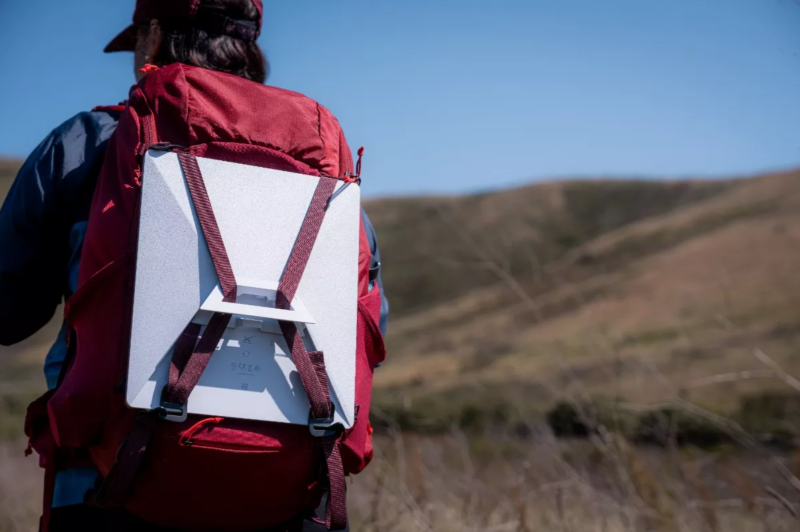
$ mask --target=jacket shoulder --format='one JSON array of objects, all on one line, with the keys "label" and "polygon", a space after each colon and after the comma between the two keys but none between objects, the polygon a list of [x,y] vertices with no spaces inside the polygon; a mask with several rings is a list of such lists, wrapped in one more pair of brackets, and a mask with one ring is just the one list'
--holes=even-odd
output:
[{"label": "jacket shoulder", "polygon": [[104,109],[96,109],[96,110],[80,112],[65,121],[54,129],[52,135],[58,139],[63,141],[75,137],[76,139],[88,134],[92,137],[100,136],[106,139],[111,136],[117,125],[121,112]]}]

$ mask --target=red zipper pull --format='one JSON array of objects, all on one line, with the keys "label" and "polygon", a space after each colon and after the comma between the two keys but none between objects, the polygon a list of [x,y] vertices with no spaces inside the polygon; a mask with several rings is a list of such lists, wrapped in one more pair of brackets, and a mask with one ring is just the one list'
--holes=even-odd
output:
[{"label": "red zipper pull", "polygon": [[225,419],[222,417],[213,417],[211,418],[207,418],[200,421],[191,427],[182,434],[179,440],[179,445],[184,446],[191,446],[193,443],[193,436],[204,427],[210,424],[218,424]]},{"label": "red zipper pull", "polygon": [[363,146],[359,148],[357,153],[358,157],[355,174],[350,173],[346,173],[344,179],[345,183],[350,183],[355,182],[360,184],[361,178],[362,159],[364,152],[364,148]]},{"label": "red zipper pull", "polygon": [[360,147],[357,153],[358,154],[358,158],[356,166],[356,178],[360,180],[362,164],[362,159],[364,152],[364,146]]},{"label": "red zipper pull", "polygon": [[146,74],[153,71],[159,70],[159,67],[155,65],[151,64],[145,64],[140,70],[141,73]]}]

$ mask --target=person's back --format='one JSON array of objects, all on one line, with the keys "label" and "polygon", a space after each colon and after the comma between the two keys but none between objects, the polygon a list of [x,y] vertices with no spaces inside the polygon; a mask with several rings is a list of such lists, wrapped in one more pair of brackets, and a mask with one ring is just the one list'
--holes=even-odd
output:
[{"label": "person's back", "polygon": [[[48,321],[62,295],[67,298],[78,289],[79,272],[91,266],[81,266],[81,254],[94,186],[124,106],[114,106],[80,114],[55,130],[26,162],[0,214],[0,243],[4,251],[0,260],[0,343],[10,344],[24,339]],[[135,50],[137,77],[141,78],[155,67],[181,63],[232,74],[254,82],[263,82],[267,72],[266,62],[255,41],[260,27],[261,3],[248,0],[207,0],[200,2],[154,2],[138,3],[133,25],[108,45],[107,51]],[[48,479],[52,495],[49,529],[105,529],[111,527],[108,520],[120,518],[120,512],[93,508],[82,504],[85,494],[97,484],[98,476],[91,460],[79,453],[60,465],[58,474]],[[46,367],[49,388],[53,389],[64,377],[64,361],[68,356],[66,327],[48,356]],[[370,244],[374,269],[379,265],[377,246],[368,221],[364,216],[364,224]],[[385,326],[386,305],[384,299],[381,320]]]}]

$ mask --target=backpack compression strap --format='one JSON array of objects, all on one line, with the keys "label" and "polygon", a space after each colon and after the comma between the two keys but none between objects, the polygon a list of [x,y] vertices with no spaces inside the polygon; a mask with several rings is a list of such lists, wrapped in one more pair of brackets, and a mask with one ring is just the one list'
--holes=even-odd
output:
[{"label": "backpack compression strap", "polygon": [[223,302],[235,302],[236,298],[237,285],[224,243],[215,217],[201,172],[195,156],[184,152],[177,153],[192,199],[215,269],[219,279],[223,295]]},{"label": "backpack compression strap", "polygon": [[[334,408],[330,399],[323,352],[319,351],[308,353],[295,323],[288,321],[279,321],[281,330],[299,374],[310,404],[309,429],[313,436],[321,438],[321,444],[325,459],[330,487],[326,510],[326,525],[329,530],[343,530],[347,525],[346,506],[346,490],[343,465],[338,444],[343,428],[333,426]],[[332,178],[321,177],[277,290],[276,308],[289,309],[311,254],[337,181]]]},{"label": "backpack compression strap", "polygon": [[[139,415],[133,429],[119,451],[117,461],[94,498],[97,503],[105,506],[122,504],[131,490],[158,417],[185,419],[188,399],[206,367],[231,318],[230,314],[214,313],[198,343],[200,327],[191,322],[176,343],[171,361],[168,384],[162,393],[162,407]],[[309,417],[309,429],[312,435],[319,438],[327,467],[330,489],[326,510],[326,525],[329,530],[340,530],[346,528],[346,490],[343,465],[338,444],[343,428],[333,425],[334,410],[329,394],[323,351],[308,352],[294,322],[280,321],[281,330],[299,374],[311,406]],[[295,295],[321,226],[336,183],[334,178],[321,177],[302,225],[277,291],[276,307],[288,310]],[[223,293],[225,301],[236,301],[236,283],[195,155],[179,152],[178,154]]]}]

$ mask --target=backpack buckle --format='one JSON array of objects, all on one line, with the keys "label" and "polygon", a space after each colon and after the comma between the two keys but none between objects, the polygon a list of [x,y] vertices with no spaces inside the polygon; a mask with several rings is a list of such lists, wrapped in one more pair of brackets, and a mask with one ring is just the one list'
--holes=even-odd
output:
[{"label": "backpack buckle", "polygon": [[188,416],[187,405],[167,402],[163,401],[157,410],[161,419],[172,422],[181,423],[187,420]]},{"label": "backpack buckle", "polygon": [[345,430],[341,423],[334,423],[334,417],[333,412],[329,418],[313,418],[311,412],[309,412],[309,431],[312,436],[317,438],[338,436]]}]

